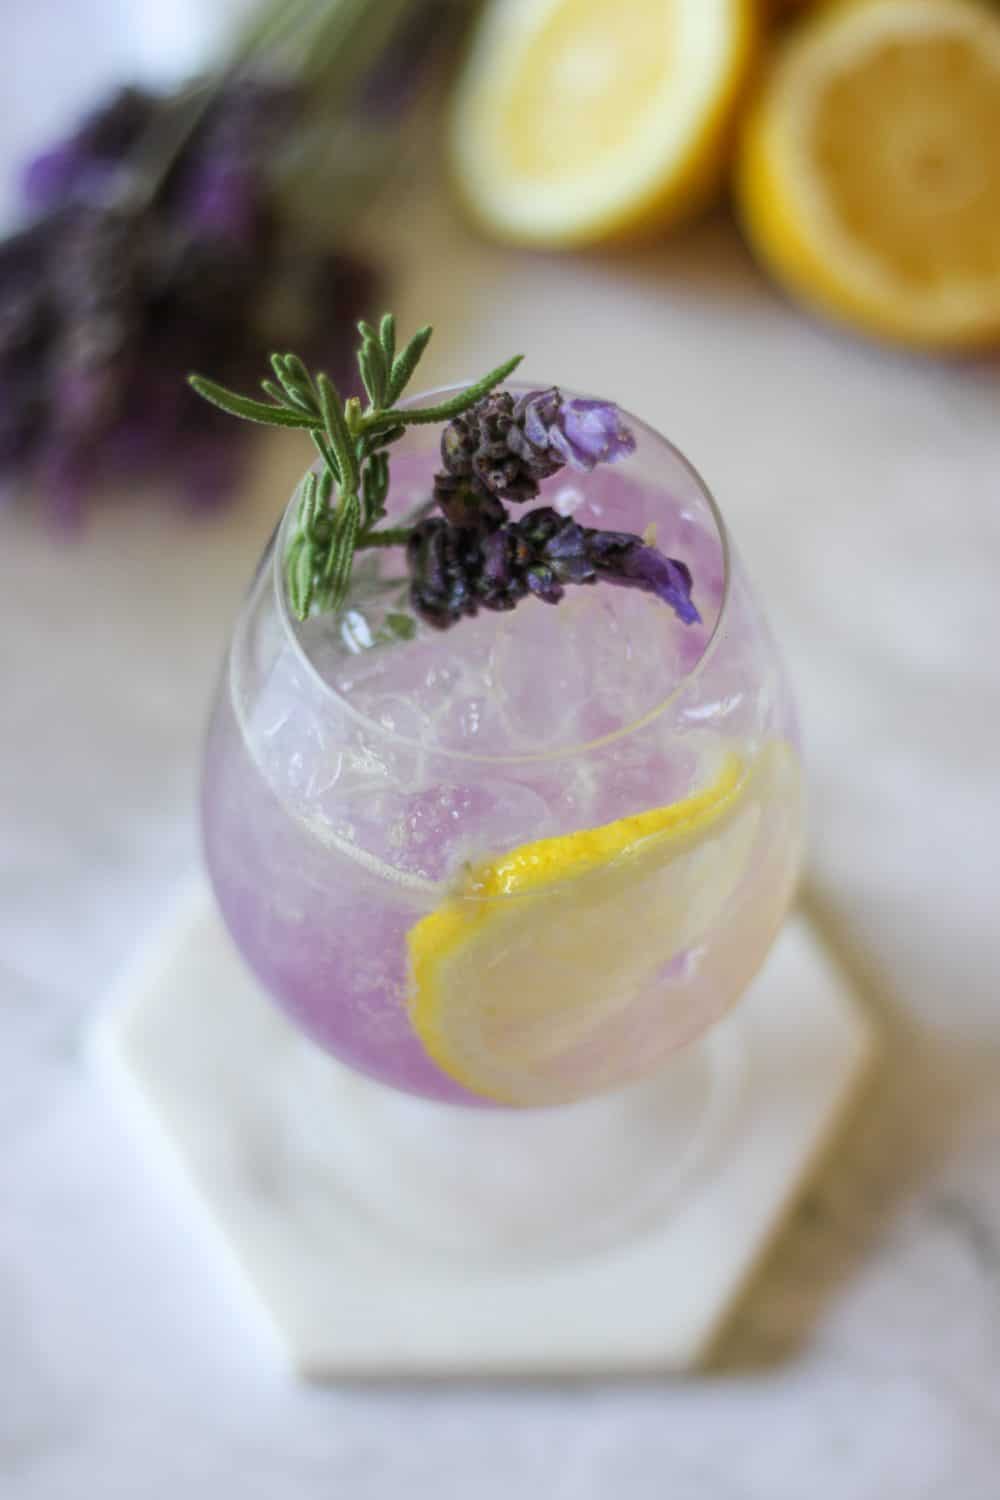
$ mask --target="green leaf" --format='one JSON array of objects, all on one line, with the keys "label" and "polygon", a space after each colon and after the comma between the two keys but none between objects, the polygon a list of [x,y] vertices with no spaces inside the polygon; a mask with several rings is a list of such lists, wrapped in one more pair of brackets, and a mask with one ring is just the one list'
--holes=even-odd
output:
[{"label": "green leaf", "polygon": [[380,507],[387,498],[389,484],[389,462],[388,455],[382,451],[371,456],[370,463],[370,468],[374,478],[375,493]]},{"label": "green leaf", "polygon": [[379,338],[387,366],[391,372],[395,355],[395,317],[390,313],[386,313],[381,320],[379,332]]},{"label": "green leaf", "polygon": [[365,420],[366,431],[380,431],[384,427],[417,425],[449,420],[473,406],[511,374],[521,362],[524,356],[518,355],[507,361],[472,386],[445,402],[433,407],[406,409],[390,409],[378,412]]},{"label": "green leaf", "polygon": [[374,525],[385,513],[385,503],[388,491],[388,480],[389,476],[387,455],[380,453],[370,458],[363,471],[363,524],[366,530]]},{"label": "green leaf", "polygon": [[373,409],[378,409],[384,405],[386,373],[381,348],[375,343],[367,343],[358,350],[357,360],[364,387]]},{"label": "green leaf", "polygon": [[315,559],[314,550],[306,537],[299,535],[293,539],[286,561],[286,574],[288,593],[293,612],[300,621],[304,621],[308,616],[312,604],[314,588]]},{"label": "green leaf", "polygon": [[271,354],[270,362],[285,397],[285,403],[290,402],[302,410],[315,414],[316,408],[311,379],[303,365],[304,379],[295,377],[287,369],[287,358],[277,354]]},{"label": "green leaf", "polygon": [[332,447],[324,431],[318,427],[310,427],[310,435],[312,440],[323,460],[325,467],[331,474],[332,480],[339,485],[342,484],[342,477],[337,456]]},{"label": "green leaf", "polygon": [[267,379],[261,380],[261,387],[265,394],[281,409],[288,409],[288,399],[285,393],[279,385]]},{"label": "green leaf", "polygon": [[400,424],[378,433],[378,447],[381,449],[389,446],[397,441],[405,435],[406,427]]},{"label": "green leaf", "polygon": [[390,407],[397,401],[408,384],[430,340],[433,330],[431,326],[425,326],[418,331],[392,363],[386,394],[386,402]]},{"label": "green leaf", "polygon": [[298,511],[299,530],[307,537],[312,537],[314,530],[319,500],[318,485],[317,477],[314,471],[309,471],[303,480],[301,496]]},{"label": "green leaf", "polygon": [[366,464],[362,472],[362,483],[361,487],[362,501],[362,515],[363,523],[366,528],[370,526],[376,518],[378,507],[378,502],[376,492],[376,478],[371,464]]},{"label": "green leaf", "polygon": [[[361,452],[365,459],[370,459],[381,452],[404,435],[406,430],[404,426],[398,425],[383,431],[370,431],[364,434],[361,441]],[[389,455],[385,454],[387,460]]]},{"label": "green leaf", "polygon": [[361,346],[357,353],[357,361],[364,389],[369,399],[370,406],[374,408],[379,405],[376,394],[376,386],[373,372],[367,351],[367,346]]},{"label": "green leaf", "polygon": [[228,390],[214,382],[198,375],[188,375],[188,384],[205,400],[234,416],[265,425],[279,427],[310,428],[315,425],[315,419],[280,406],[271,406]]},{"label": "green leaf", "polygon": [[[299,530],[321,550],[330,542],[333,518],[329,508],[329,495],[324,493],[322,477],[311,470],[303,484],[303,496],[299,511]],[[329,474],[329,470],[323,470],[324,475]],[[330,481],[332,487],[332,475]]]},{"label": "green leaf", "polygon": [[338,525],[325,570],[329,588],[330,608],[337,611],[341,608],[347,595],[360,523],[360,503],[357,495],[352,493],[344,496],[338,511]]},{"label": "green leaf", "polygon": [[366,344],[367,353],[378,382],[378,404],[381,408],[385,403],[385,398],[389,374],[389,370],[381,344],[374,338]]},{"label": "green leaf", "polygon": [[344,416],[342,401],[333,383],[325,373],[318,375],[317,388],[320,408],[326,433],[338,461],[340,482],[343,490],[352,492],[357,489],[359,478],[357,461],[353,441]]},{"label": "green leaf", "polygon": [[312,393],[315,388],[311,374],[301,358],[293,353],[288,353],[283,356],[272,357],[281,360],[285,374],[285,378],[292,382],[301,390],[306,393]]}]

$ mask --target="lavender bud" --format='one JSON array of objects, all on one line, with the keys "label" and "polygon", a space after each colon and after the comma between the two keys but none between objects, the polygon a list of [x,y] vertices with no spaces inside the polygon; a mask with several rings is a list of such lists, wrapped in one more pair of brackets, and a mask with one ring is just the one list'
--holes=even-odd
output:
[{"label": "lavender bud", "polygon": [[600,462],[614,463],[635,450],[635,437],[623,421],[619,409],[612,403],[581,399],[564,400],[556,386],[547,390],[533,391],[520,398],[515,408],[513,425],[508,433],[508,444],[522,459],[548,463],[550,474],[567,463],[580,471],[590,471]]},{"label": "lavender bud", "polygon": [[550,445],[573,467],[582,471],[591,471],[598,463],[615,463],[635,450],[635,436],[622,420],[621,414],[615,404],[591,400],[575,399],[562,404],[558,422],[549,430]]},{"label": "lavender bud", "polygon": [[544,602],[554,604],[561,600],[565,592],[562,584],[558,582],[552,569],[541,562],[530,567],[525,571],[525,578],[529,591]]},{"label": "lavender bud", "polygon": [[644,544],[641,538],[627,533],[609,533],[594,531],[588,533],[588,553],[600,577],[614,584],[634,587],[654,594],[672,607],[684,624],[699,624],[701,617],[691,598],[692,576],[686,564],[679,560],[666,557],[655,548]]},{"label": "lavender bud", "polygon": [[506,512],[501,502],[493,495],[480,493],[467,479],[456,477],[447,473],[441,473],[435,479],[434,498],[445,517],[453,526],[480,528],[491,532],[504,524]]}]

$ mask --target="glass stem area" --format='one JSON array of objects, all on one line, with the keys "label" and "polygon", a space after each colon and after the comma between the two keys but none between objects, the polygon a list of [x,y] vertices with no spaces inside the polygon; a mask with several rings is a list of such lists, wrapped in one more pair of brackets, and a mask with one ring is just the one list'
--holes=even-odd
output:
[{"label": "glass stem area", "polygon": [[544,1110],[469,1109],[419,1100],[354,1074],[340,1078],[338,1088],[351,1091],[351,1130],[345,1133],[342,1091],[337,1131],[324,1131],[323,1112],[328,1105],[331,1063],[317,1051],[303,1046],[298,1086],[287,1091],[289,1130],[309,1134],[341,1189],[408,1254],[472,1266],[557,1263],[633,1240],[673,1211],[688,1184],[724,1144],[727,1120],[737,1103],[744,1073],[745,1037],[739,1013],[679,1052],[651,1079],[579,1104]]}]

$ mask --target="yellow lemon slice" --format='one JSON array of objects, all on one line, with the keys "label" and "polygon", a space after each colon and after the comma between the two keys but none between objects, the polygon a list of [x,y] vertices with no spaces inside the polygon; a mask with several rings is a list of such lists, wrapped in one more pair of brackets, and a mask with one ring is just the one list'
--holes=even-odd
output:
[{"label": "yellow lemon slice", "polygon": [[622,1082],[634,1071],[636,1001],[656,1018],[670,1001],[662,986],[672,963],[710,930],[746,873],[765,808],[792,753],[777,744],[761,754],[749,770],[737,755],[728,753],[710,786],[682,801],[600,827],[524,845],[470,871],[457,894],[412,927],[408,937],[411,971],[410,1019],[428,1053],[447,1074],[472,1092],[504,1103],[523,1106],[566,1102]]},{"label": "yellow lemon slice", "polygon": [[816,307],[876,335],[928,350],[981,346],[1000,339],[1000,16],[978,0],[848,0],[811,18],[780,48],[744,131],[738,177],[743,216],[754,246],[788,289]]},{"label": "yellow lemon slice", "polygon": [[587,244],[661,229],[702,206],[719,188],[727,166],[734,116],[751,64],[758,27],[755,0],[491,0],[479,23],[455,95],[451,124],[451,156],[460,193],[474,215],[495,234],[518,243],[551,246]]}]

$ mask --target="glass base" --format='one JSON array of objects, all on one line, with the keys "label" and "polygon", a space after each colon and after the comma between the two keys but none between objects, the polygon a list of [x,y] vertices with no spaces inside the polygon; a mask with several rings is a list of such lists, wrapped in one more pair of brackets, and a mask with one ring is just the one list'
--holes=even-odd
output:
[{"label": "glass base", "polygon": [[744,1079],[747,1037],[737,1015],[674,1056],[654,1078],[592,1100],[548,1110],[463,1109],[405,1096],[353,1074],[338,1077],[337,1129],[330,1131],[330,1061],[318,1053],[303,1055],[284,1123],[290,1137],[314,1150],[316,1169],[336,1181],[335,1194],[346,1195],[381,1235],[391,1238],[410,1256],[459,1259],[465,1271],[509,1264],[559,1262],[630,1241],[662,1218],[723,1142]]},{"label": "glass base", "polygon": [[206,889],[201,884],[167,921],[98,1024],[96,1052],[144,1150],[134,1169],[140,1194],[160,1173],[175,1195],[164,1194],[163,1244],[212,1226],[229,1274],[253,1290],[246,1314],[264,1310],[295,1368],[310,1379],[352,1375],[570,1374],[688,1370],[703,1359],[764,1248],[839,1123],[875,1053],[875,1040],[850,988],[801,914],[785,928],[763,972],[732,1016],[647,1083],[587,1103],[535,1113],[457,1109],[400,1096],[345,1070],[308,1043],[259,991],[232,948]]}]

